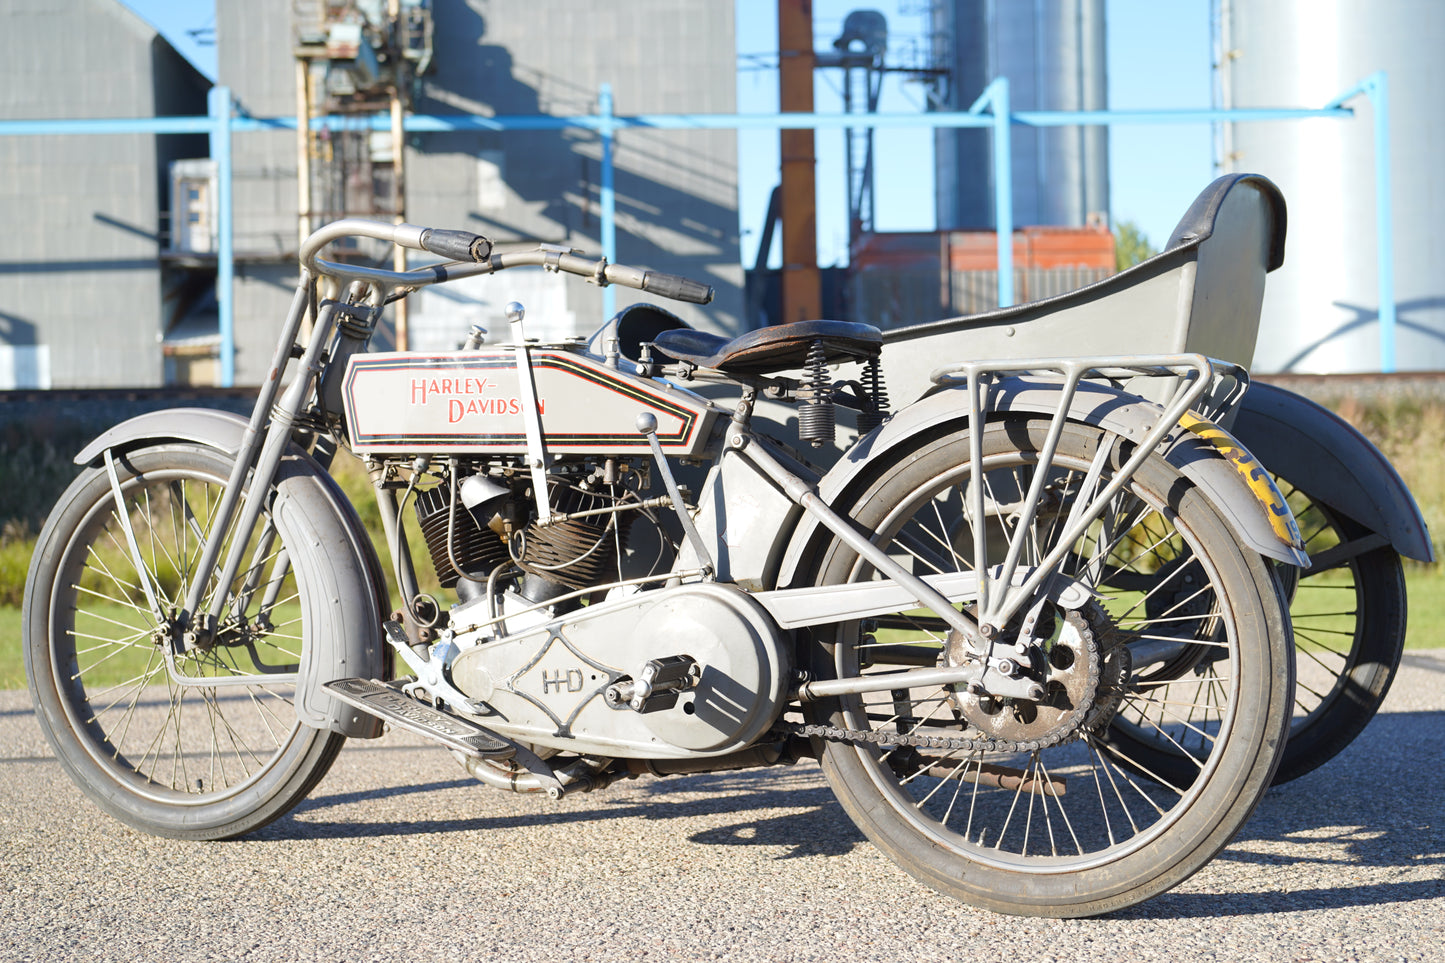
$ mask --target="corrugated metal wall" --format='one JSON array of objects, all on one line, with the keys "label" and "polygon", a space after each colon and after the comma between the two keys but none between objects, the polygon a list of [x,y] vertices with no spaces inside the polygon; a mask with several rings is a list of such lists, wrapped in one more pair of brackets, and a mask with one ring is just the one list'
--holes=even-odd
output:
[{"label": "corrugated metal wall", "polygon": [[[1445,4],[1434,1],[1373,3],[1352,0],[1214,0],[1226,55],[1220,85],[1224,107],[1321,106],[1376,70],[1388,71],[1389,78],[1397,329],[1396,360],[1399,370],[1445,370],[1445,236],[1439,228],[1445,214],[1439,158],[1445,147],[1445,57]],[[1358,115],[1353,120],[1233,124],[1224,132],[1227,169],[1263,173],[1278,182],[1290,206],[1285,265],[1268,277],[1256,361],[1259,371],[1340,372],[1380,370],[1373,110],[1362,97],[1351,102]]]},{"label": "corrugated metal wall", "polygon": [[[525,5],[484,0],[436,0],[433,71],[423,78],[415,114],[593,114],[599,84],[611,82],[619,114],[662,111],[731,112],[735,109],[735,59],[732,3],[702,4],[685,0],[643,0],[580,11],[566,0],[536,0]],[[555,242],[599,254],[599,140],[583,131],[420,133],[408,137],[406,214],[409,222],[484,233],[500,241]],[[625,131],[615,151],[619,260],[708,280],[718,288],[718,299],[706,309],[676,308],[700,327],[741,330],[742,284],[737,235],[736,138],[732,132]],[[421,351],[452,348],[464,338],[469,322],[478,321],[505,339],[502,305],[516,298],[528,306],[529,334],[546,338],[591,333],[601,322],[601,291],[580,280],[519,271],[423,292],[411,299],[410,346]],[[291,0],[217,0],[220,82],[230,85],[243,105],[257,115],[295,113]],[[235,145],[238,251],[294,250],[296,226],[296,148],[293,134],[237,136]],[[237,272],[237,381],[255,380],[265,362],[296,273],[290,264],[251,263]],[[634,299],[618,288],[619,307]]]},{"label": "corrugated metal wall", "polygon": [[[0,214],[10,229],[0,236],[0,387],[159,385],[167,269],[159,261],[168,161],[206,153],[206,138],[106,137],[0,137]],[[424,78],[418,113],[591,114],[600,83],[612,83],[619,112],[684,111],[729,113],[735,109],[735,49],[732,5],[672,0],[638,0],[586,12],[563,0],[537,0],[524,6],[487,0],[436,0],[436,72]],[[116,0],[10,0],[0,43],[0,117],[41,118],[204,114],[207,83]],[[475,230],[505,240],[559,242],[599,254],[599,145],[595,135],[568,133],[414,135],[408,150],[408,217],[414,222]],[[718,299],[708,309],[678,309],[700,326],[735,332],[742,326],[742,271],[738,263],[735,135],[731,132],[628,131],[618,136],[616,179],[619,259],[712,282]],[[294,133],[240,133],[233,138],[236,250],[235,327],[237,384],[255,383],[263,376],[296,279],[297,159]],[[528,303],[532,334],[554,338],[590,332],[601,322],[601,291],[578,280],[520,272],[424,295],[413,307],[413,347],[450,348],[477,319],[504,337],[500,306],[514,297]],[[291,115],[296,111],[293,9],[312,0],[217,0],[218,78],[252,116]]]},{"label": "corrugated metal wall", "polygon": [[[130,135],[90,136],[0,136],[0,280],[0,388],[153,385],[161,383],[162,276],[159,258],[164,170],[169,160],[205,147],[205,139]],[[145,24],[114,0],[9,0],[0,37],[0,117],[15,119],[142,117],[165,113],[205,113],[205,83]]]},{"label": "corrugated metal wall", "polygon": [[[1107,108],[1104,0],[934,0],[935,57],[951,67],[946,109],[966,110],[995,77],[1008,77],[1012,110],[1091,110]],[[1014,224],[1083,226],[1092,213],[1109,211],[1107,130],[1097,127],[1037,129],[1017,127],[1012,130]],[[991,135],[987,130],[938,130],[935,140],[938,227],[942,229],[977,229],[994,227]]]},{"label": "corrugated metal wall", "polygon": [[[611,83],[618,113],[672,112],[731,113],[735,110],[736,67],[732,3],[644,0],[579,9],[571,0],[535,0],[524,5],[493,0],[447,0],[436,5],[435,73],[427,76],[417,113],[593,114],[600,83]],[[408,160],[408,220],[474,230],[504,241],[551,241],[599,254],[600,142],[582,131],[521,133],[430,134],[414,136]],[[701,328],[743,331],[743,278],[738,249],[736,135],[730,131],[628,131],[619,133],[615,155],[618,260],[697,278],[716,285],[718,298],[705,309],[668,302],[667,306]],[[417,340],[432,337],[438,348],[462,339],[470,316],[497,330],[501,305],[516,296],[529,306],[529,324],[543,337],[590,333],[601,321],[601,291],[579,279],[538,278],[519,273],[470,283],[464,290],[425,292],[415,307],[413,327]],[[647,297],[618,287],[618,307]]]}]

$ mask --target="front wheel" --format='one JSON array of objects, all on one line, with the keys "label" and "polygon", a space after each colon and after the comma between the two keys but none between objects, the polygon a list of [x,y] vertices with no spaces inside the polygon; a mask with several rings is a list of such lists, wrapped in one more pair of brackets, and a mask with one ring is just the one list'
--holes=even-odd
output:
[{"label": "front wheel", "polygon": [[[175,838],[220,840],[252,831],[285,813],[323,777],[345,738],[300,724],[293,706],[303,644],[309,632],[324,631],[310,584],[327,561],[309,539],[298,537],[268,513],[246,546],[246,561],[233,584],[225,587],[226,613],[211,640],[180,646],[175,618],[190,589],[231,465],[229,457],[201,445],[173,444],[134,451],[115,460],[119,499],[106,469],[87,469],[64,493],[39,537],[27,584],[24,623],[26,673],[40,722],[64,769],[94,801],[113,816],[142,831]],[[206,610],[220,588],[212,583],[203,597]]]},{"label": "front wheel", "polygon": [[[1291,683],[1288,620],[1265,563],[1237,545],[1228,526],[1205,498],[1162,460],[1150,459],[1064,557],[1062,574],[1086,584],[1093,598],[1071,610],[1052,604],[1028,606],[1042,650],[1031,668],[1048,693],[1036,703],[921,684],[819,703],[814,718],[825,774],[843,806],[866,834],[900,866],[942,893],[996,911],[1021,915],[1086,916],[1120,909],[1158,894],[1193,874],[1227,844],[1267,789],[1287,729]],[[1033,513],[1024,511],[1049,423],[1021,418],[988,425],[982,443],[986,518],[971,519],[968,430],[953,429],[882,467],[853,498],[851,514],[898,561],[920,575],[970,569],[976,527],[991,540],[1021,538],[1025,566],[1052,550],[1107,435],[1086,427],[1066,427]],[[920,666],[959,664],[959,643],[935,615],[913,609],[820,632],[813,669],[823,678],[871,675]],[[815,576],[819,585],[875,580],[881,577],[847,545],[836,541],[821,550]],[[1002,629],[1002,644],[1018,636],[1018,620]],[[1106,452],[1105,479],[1123,457]],[[1156,589],[1175,588],[1165,603]]]}]

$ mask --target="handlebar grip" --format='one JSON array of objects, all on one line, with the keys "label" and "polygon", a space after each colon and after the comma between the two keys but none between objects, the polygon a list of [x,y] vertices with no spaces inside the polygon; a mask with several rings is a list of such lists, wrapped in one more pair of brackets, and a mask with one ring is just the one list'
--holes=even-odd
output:
[{"label": "handlebar grip", "polygon": [[714,290],[711,286],[677,275],[649,271],[645,272],[640,286],[642,290],[666,298],[700,304],[710,303],[714,296]]},{"label": "handlebar grip", "polygon": [[449,260],[483,262],[491,256],[493,244],[488,238],[465,231],[451,230],[425,229],[420,236],[420,245],[425,250]]}]

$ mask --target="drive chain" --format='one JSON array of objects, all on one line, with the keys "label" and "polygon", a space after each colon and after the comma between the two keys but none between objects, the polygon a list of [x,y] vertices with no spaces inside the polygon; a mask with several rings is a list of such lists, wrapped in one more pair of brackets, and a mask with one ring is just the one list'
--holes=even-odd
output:
[{"label": "drive chain", "polygon": [[856,744],[872,744],[889,747],[902,746],[960,751],[1032,751],[1043,746],[1039,743],[1016,743],[987,739],[920,735],[908,733],[892,733],[869,730],[855,730],[825,725],[784,722],[779,725],[791,735],[820,738],[829,741]]},{"label": "drive chain", "polygon": [[[1081,738],[1103,715],[1112,718],[1112,713],[1094,711],[1097,692],[1092,692],[1086,703],[1080,706],[1064,721],[1068,724],[1055,727],[1041,738],[1032,740],[1011,740],[939,736],[850,729],[828,725],[781,722],[780,726],[791,734],[853,744],[870,744],[891,747],[913,747],[954,751],[1015,752],[1032,752],[1069,743]],[[1093,669],[1090,679],[1090,689],[1095,687],[1099,674],[1096,645],[1097,629],[1107,623],[1101,611],[1094,606],[1082,616],[1071,612],[1066,616],[1084,644]],[[1111,693],[1118,683],[1116,678],[1108,688]]]}]

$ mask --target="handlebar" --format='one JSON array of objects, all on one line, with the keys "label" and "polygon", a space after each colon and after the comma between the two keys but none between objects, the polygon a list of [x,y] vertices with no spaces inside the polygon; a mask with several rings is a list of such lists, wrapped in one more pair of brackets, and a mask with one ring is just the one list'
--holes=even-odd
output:
[{"label": "handlebar", "polygon": [[493,247],[492,243],[487,237],[456,230],[446,230],[426,229],[422,232],[419,242],[422,249],[450,260],[481,262],[490,257]]},{"label": "handlebar", "polygon": [[[670,299],[706,305],[714,298],[713,287],[678,275],[607,263],[606,259],[590,259],[559,245],[542,244],[535,250],[495,254],[490,239],[464,231],[432,229],[410,224],[394,224],[349,217],[324,226],[305,239],[298,254],[303,265],[310,273],[379,284],[388,288],[415,287],[522,266],[541,266],[550,271],[572,273],[599,285],[618,284]],[[326,245],[342,238],[360,236],[386,241],[414,250],[423,250],[457,263],[431,265],[404,272],[331,262],[317,256]]]}]

